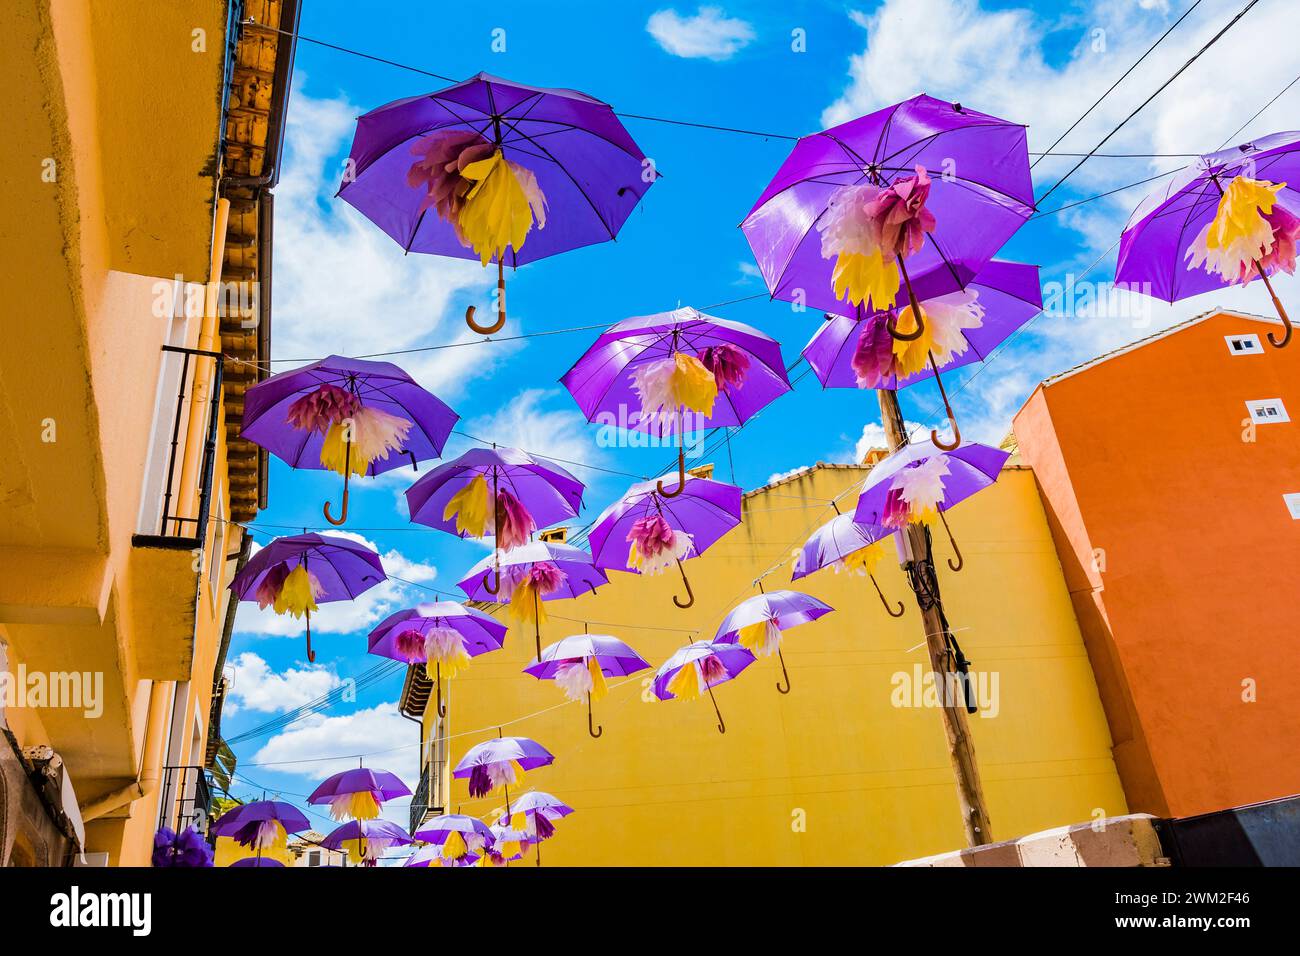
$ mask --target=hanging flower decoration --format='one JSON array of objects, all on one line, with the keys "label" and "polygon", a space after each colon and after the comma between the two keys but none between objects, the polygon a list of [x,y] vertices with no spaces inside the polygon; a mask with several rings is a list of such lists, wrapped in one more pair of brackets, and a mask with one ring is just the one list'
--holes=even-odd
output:
[{"label": "hanging flower decoration", "polygon": [[296,618],[318,610],[316,599],[324,595],[324,589],[317,577],[301,563],[292,568],[283,563],[272,567],[263,580],[259,583],[254,595],[261,609],[273,607],[275,614],[289,614]]},{"label": "hanging flower decoration", "polygon": [[174,867],[195,868],[211,867],[213,863],[213,853],[203,836],[192,827],[187,828],[179,833],[165,827],[156,832],[152,857],[152,866],[170,868]]},{"label": "hanging flower decoration", "polygon": [[744,351],[729,343],[706,347],[700,354],[700,360],[704,367],[713,373],[718,394],[727,393],[733,394],[742,387],[750,366],[750,359]]},{"label": "hanging flower decoration", "polygon": [[523,779],[525,772],[516,760],[506,760],[502,759],[478,764],[474,766],[469,776],[468,788],[470,796],[476,798],[486,796],[499,787],[514,785]]},{"label": "hanging flower decoration", "polygon": [[769,656],[777,652],[780,646],[782,633],[775,619],[768,619],[741,628],[737,635],[738,642],[756,656]]},{"label": "hanging flower decoration", "polygon": [[626,538],[630,545],[627,567],[643,574],[656,575],[688,556],[694,547],[692,534],[674,529],[662,515],[654,514],[641,518],[634,522]]},{"label": "hanging flower decoration", "polygon": [[424,663],[427,670],[436,666],[440,669],[441,677],[452,678],[463,672],[470,664],[470,655],[465,647],[463,635],[455,628],[431,628],[424,632],[414,629],[402,632],[394,640],[395,649],[409,664]]},{"label": "hanging flower decoration", "polygon": [[904,468],[893,478],[887,496],[882,524],[893,529],[902,529],[909,523],[916,523],[931,520],[938,516],[938,507],[944,496],[944,479],[950,472],[946,455],[932,455],[913,467]]},{"label": "hanging flower decoration", "polygon": [[387,458],[390,453],[403,448],[412,427],[410,420],[364,405],[358,396],[341,387],[327,383],[294,401],[287,410],[286,421],[298,430],[318,432],[324,436],[320,452],[321,465],[342,475],[353,474],[364,475],[373,461]]},{"label": "hanging flower decoration", "polygon": [[641,364],[634,369],[631,376],[632,386],[640,401],[642,420],[665,421],[670,428],[673,414],[679,409],[689,409],[706,416],[711,416],[719,387],[716,375],[701,359],[688,353],[676,352],[670,356]]},{"label": "hanging flower decoration", "polygon": [[667,684],[667,690],[676,698],[688,700],[697,699],[706,693],[710,687],[729,679],[726,669],[722,662],[716,655],[711,654],[688,663],[680,669]]},{"label": "hanging flower decoration", "polygon": [[583,701],[589,693],[593,702],[603,698],[607,692],[607,686],[600,662],[594,655],[586,658],[571,659],[559,664],[555,669],[554,681],[564,692],[567,698],[572,701]]},{"label": "hanging flower decoration", "polygon": [[[486,841],[482,835],[472,831],[467,834],[452,829],[447,835],[441,851],[442,866],[463,866],[472,864],[475,858],[481,857],[484,853]],[[471,777],[471,794],[473,794],[473,781]],[[489,791],[484,791],[484,795]]]},{"label": "hanging flower decoration", "polygon": [[[958,292],[928,300],[920,305],[924,327],[920,336],[912,340],[900,338],[893,342],[895,372],[900,379],[915,374],[926,366],[932,354],[936,368],[942,368],[968,349],[969,343],[964,333],[968,330],[979,328],[983,323],[984,309],[978,302],[978,291],[963,290]],[[896,327],[901,334],[908,334],[916,330],[916,319],[912,307],[908,304],[899,313]]]},{"label": "hanging flower decoration", "polygon": [[842,573],[859,576],[871,576],[885,556],[884,542],[880,541],[870,545],[856,550],[833,562],[831,566],[837,574]]},{"label": "hanging flower decoration", "polygon": [[509,569],[505,578],[514,580],[510,598],[509,615],[512,623],[522,626],[531,625],[536,629],[546,623],[547,619],[543,598],[561,588],[566,580],[566,574],[553,563],[544,561]]},{"label": "hanging flower decoration", "polygon": [[483,265],[502,258],[507,247],[520,250],[533,227],[546,227],[546,200],[531,170],[505,159],[503,152],[474,131],[448,130],[413,143],[410,152],[417,157],[408,170],[407,181],[410,186],[427,190],[420,210],[434,208],[441,219],[450,223],[462,245],[475,251]]},{"label": "hanging flower decoration", "polygon": [[917,165],[915,176],[906,177],[884,188],[868,183],[842,186],[831,195],[825,214],[817,224],[821,237],[822,258],[836,258],[832,277],[836,297],[857,306],[869,301],[875,309],[889,309],[895,304],[900,285],[900,274],[897,260],[920,252],[926,234],[934,230],[936,223],[933,213],[926,208],[931,183],[924,167]]},{"label": "hanging flower decoration", "polygon": [[257,852],[274,852],[287,850],[288,833],[279,819],[252,820],[232,834],[232,838],[239,844]]},{"label": "hanging flower decoration", "polygon": [[528,542],[536,529],[536,522],[531,513],[516,496],[506,489],[498,489],[496,509],[491,507],[491,495],[485,476],[479,475],[472,479],[448,501],[443,513],[443,520],[448,521],[455,517],[457,533],[476,538],[495,535],[497,548],[504,550],[510,550]]},{"label": "hanging flower decoration", "polygon": [[354,820],[370,820],[378,818],[384,797],[380,790],[361,790],[360,791],[341,793],[334,796],[328,801],[330,817],[336,821]]},{"label": "hanging flower decoration", "polygon": [[1295,267],[1297,239],[1300,235],[1300,219],[1277,201],[1277,193],[1287,185],[1237,175],[1229,184],[1220,199],[1215,216],[1197,235],[1185,254],[1189,269],[1204,267],[1206,272],[1219,275],[1225,282],[1245,285],[1259,275],[1256,266],[1266,273],[1279,270],[1293,275]]}]

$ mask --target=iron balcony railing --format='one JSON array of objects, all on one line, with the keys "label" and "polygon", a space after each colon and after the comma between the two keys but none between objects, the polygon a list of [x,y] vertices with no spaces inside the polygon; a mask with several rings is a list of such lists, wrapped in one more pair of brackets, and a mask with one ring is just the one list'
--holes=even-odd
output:
[{"label": "iron balcony railing", "polygon": [[410,832],[414,833],[431,816],[438,815],[444,812],[443,808],[432,804],[438,799],[438,782],[436,769],[432,763],[424,763],[410,806],[411,819]]},{"label": "iron balcony railing", "polygon": [[[143,527],[133,540],[136,545],[157,547],[202,548],[205,542],[212,503],[216,453],[223,383],[223,355],[217,352],[166,345],[161,350],[172,360],[181,364],[171,416],[165,466],[160,488],[150,490],[161,495],[160,517],[154,531]],[[203,444],[198,483],[197,507],[193,514],[183,514],[186,488],[182,487],[185,450],[191,442],[201,440]],[[201,435],[190,436],[188,408],[194,391],[194,381],[210,364],[212,368],[209,393],[203,398],[206,408]]]},{"label": "iron balcony railing", "polygon": [[206,834],[212,805],[212,788],[203,767],[194,765],[169,765],[162,768],[162,797],[160,801],[158,827],[167,827],[177,832],[192,826],[200,832]]}]

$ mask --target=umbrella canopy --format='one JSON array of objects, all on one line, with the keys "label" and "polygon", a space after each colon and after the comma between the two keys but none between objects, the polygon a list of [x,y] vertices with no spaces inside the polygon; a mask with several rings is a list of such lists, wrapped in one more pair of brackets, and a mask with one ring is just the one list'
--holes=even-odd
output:
[{"label": "umbrella canopy", "polygon": [[1291,324],[1268,279],[1278,271],[1293,272],[1300,223],[1300,132],[1290,130],[1201,156],[1144,199],[1131,216],[1121,237],[1115,282],[1169,302],[1262,277],[1286,327],[1285,338],[1279,342],[1270,334],[1270,340],[1280,347],[1291,337]]},{"label": "umbrella canopy", "polygon": [[542,819],[551,822],[573,813],[574,809],[547,792],[533,790],[522,793],[511,803],[508,816],[505,808],[498,808],[497,814],[500,819],[507,819],[513,829],[530,831],[536,837],[544,839],[551,835],[536,827],[531,823],[532,818]]},{"label": "umbrella canopy", "polygon": [[494,825],[490,829],[494,839],[492,851],[494,856],[499,857],[501,862],[513,862],[523,858],[525,849],[532,840],[528,833],[522,831]]},{"label": "umbrella canopy", "polygon": [[[605,330],[561,379],[589,421],[605,420],[626,429],[663,434],[676,431],[675,413],[679,405],[645,407],[645,375],[655,364],[672,363],[677,353],[699,359],[711,375],[716,390],[709,414],[696,410],[690,420],[698,428],[737,426],[791,388],[778,342],[750,326],[706,315],[686,306],[669,312],[626,319]],[[730,356],[731,366],[713,361],[719,354]],[[743,368],[731,379],[727,372],[738,361]]]},{"label": "umbrella canopy", "polygon": [[348,821],[337,828],[324,838],[320,845],[327,849],[346,852],[352,862],[373,866],[389,847],[409,845],[414,841],[398,824],[382,819],[362,819]]},{"label": "umbrella canopy", "polygon": [[321,783],[308,797],[308,803],[314,805],[329,804],[331,815],[336,819],[347,817],[364,820],[377,818],[383,802],[412,794],[408,787],[395,775],[388,771],[365,768],[355,768],[334,774]]},{"label": "umbrella canopy", "polygon": [[310,616],[319,603],[350,600],[387,579],[379,555],[363,544],[337,536],[306,533],[277,538],[256,553],[228,585],[239,600],[256,600],[262,608],[273,607],[277,614],[286,613],[305,617],[307,655],[309,662],[316,659],[311,645]]},{"label": "umbrella canopy", "polygon": [[[452,601],[438,601],[395,612],[369,633],[369,653],[409,664],[424,663],[428,660],[425,636],[434,631],[453,631],[460,637],[460,645],[470,658],[502,648],[507,630],[506,626],[484,612]],[[418,641],[407,636],[414,634]]]},{"label": "umbrella canopy", "polygon": [[328,433],[317,428],[303,429],[290,422],[289,408],[297,401],[320,391],[323,385],[339,388],[354,396],[364,408],[376,409],[411,422],[401,447],[364,464],[364,473],[372,476],[405,466],[439,457],[458,416],[442,401],[416,383],[403,369],[391,363],[333,355],[305,366],[277,374],[247,390],[240,436],[261,446],[295,468],[319,469],[329,467],[321,463],[321,452]]},{"label": "umbrella canopy", "polygon": [[483,256],[463,243],[455,225],[430,205],[427,183],[411,178],[413,161],[447,133],[477,134],[534,177],[546,204],[545,225],[536,227],[505,258],[512,267],[614,237],[652,182],[642,178],[645,157],[608,104],[576,91],[526,86],[480,72],[471,79],[432,93],[404,98],[369,111],[358,119],[346,177],[337,194],[377,225],[406,251],[480,260]]},{"label": "umbrella canopy", "polygon": [[659,700],[682,699],[695,699],[707,693],[715,708],[719,732],[725,734],[726,728],[712,690],[716,685],[733,679],[757,659],[747,648],[739,644],[721,644],[709,641],[697,641],[678,650],[658,668],[652,687]]},{"label": "umbrella canopy", "polygon": [[425,862],[407,865],[435,865],[456,867],[471,865],[494,846],[495,838],[491,829],[480,819],[460,814],[443,814],[426,822],[425,826],[414,834],[415,839],[434,845],[437,853],[417,853]]},{"label": "umbrella canopy", "polygon": [[453,769],[453,777],[467,778],[470,797],[482,797],[499,787],[504,788],[508,797],[508,787],[522,778],[526,771],[551,764],[555,758],[546,748],[530,738],[518,737],[497,737],[471,747]]},{"label": "umbrella canopy", "polygon": [[251,846],[260,850],[275,845],[287,834],[310,830],[310,823],[304,814],[292,805],[281,801],[264,800],[252,802],[233,808],[213,823],[210,832],[213,837],[230,837],[243,846]]},{"label": "umbrella canopy", "polygon": [[540,679],[555,679],[558,670],[575,661],[595,660],[604,675],[616,677],[633,674],[650,666],[638,653],[620,639],[606,635],[582,634],[569,636],[544,648],[540,660],[525,668],[524,672]]},{"label": "umbrella canopy", "polygon": [[854,516],[857,521],[899,530],[912,521],[922,520],[928,515],[939,515],[964,499],[995,482],[1011,452],[976,443],[968,443],[953,451],[940,451],[927,444],[910,444],[893,453],[874,467],[865,481]]},{"label": "umbrella canopy", "polygon": [[581,549],[561,543],[536,541],[496,556],[490,555],[474,565],[457,586],[472,600],[490,602],[500,600],[499,594],[488,589],[486,583],[493,573],[495,562],[499,560],[502,580],[518,577],[538,564],[550,564],[563,574],[563,579],[554,590],[538,593],[543,600],[575,598],[609,582],[604,572],[593,564],[591,556]]},{"label": "umbrella canopy", "polygon": [[736,486],[708,479],[691,476],[687,479],[684,491],[670,500],[658,493],[655,481],[637,482],[617,501],[602,512],[588,535],[594,562],[599,567],[638,573],[645,573],[644,565],[634,564],[628,546],[634,526],[645,519],[662,518],[670,528],[689,536],[690,547],[687,553],[680,556],[682,560],[702,553],[740,522],[742,490]]},{"label": "umbrella canopy", "polygon": [[792,580],[797,580],[826,567],[843,561],[847,558],[888,538],[893,531],[882,526],[859,523],[853,515],[840,514],[821,526],[810,536],[794,559],[792,571]]},{"label": "umbrella canopy", "polygon": [[492,845],[493,835],[488,825],[478,818],[461,814],[443,814],[429,819],[414,835],[414,839],[442,847],[452,834],[459,834],[463,837],[473,834],[483,839],[485,845]]},{"label": "umbrella canopy", "polygon": [[723,644],[743,643],[753,651],[755,646],[742,640],[745,629],[772,624],[781,631],[813,621],[834,610],[829,605],[807,594],[789,590],[781,590],[757,595],[742,602],[728,614],[719,627],[714,639],[714,643]]},{"label": "umbrella canopy", "polygon": [[508,549],[527,542],[533,530],[577,515],[582,505],[584,484],[555,463],[514,448],[472,449],[454,460],[437,466],[405,491],[411,521],[463,537],[496,534],[498,547]]},{"label": "umbrella canopy", "polygon": [[[833,313],[843,312],[846,303],[835,292],[836,252],[824,248],[823,233],[832,205],[846,198],[865,201],[898,184],[907,189],[919,166],[937,173],[919,202],[933,216],[918,248],[906,253],[908,273],[917,278],[936,272],[931,295],[955,291],[970,282],[979,270],[1032,213],[1034,203],[1024,126],[921,94],[903,102],[800,139],[741,225],[772,297]],[[867,187],[852,197],[848,190]]]},{"label": "umbrella canopy", "polygon": [[238,868],[263,867],[284,868],[285,864],[277,860],[264,857],[246,857],[231,863],[229,867]]},{"label": "umbrella canopy", "polygon": [[[959,308],[972,303],[978,306],[977,326],[954,328],[953,350],[947,352],[947,361],[936,354],[936,365],[949,370],[987,359],[993,350],[1043,308],[1037,266],[994,259],[985,264],[964,290],[931,297],[929,290],[944,287],[943,273],[932,273],[912,282],[925,313],[935,318],[944,307]],[[935,369],[928,364],[900,377],[898,362],[887,331],[881,327],[894,315],[890,312],[858,310],[851,310],[854,317],[831,313],[801,352],[824,388],[902,388],[935,375]],[[876,336],[885,347],[883,362],[879,358],[880,350],[873,349]]]}]

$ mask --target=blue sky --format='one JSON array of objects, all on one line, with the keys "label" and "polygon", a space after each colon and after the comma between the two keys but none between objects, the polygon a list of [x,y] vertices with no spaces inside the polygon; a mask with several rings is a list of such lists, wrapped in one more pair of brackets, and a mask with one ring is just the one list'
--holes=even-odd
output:
[{"label": "blue sky", "polygon": [[[1030,150],[1045,150],[1189,5],[1158,0],[1027,4],[916,0],[854,5],[824,2],[689,4],[503,3],[441,15],[431,4],[398,2],[359,16],[355,4],[313,0],[303,13],[302,34],[456,78],[483,71],[528,84],[576,88],[632,113],[800,136],[923,92],[1030,125]],[[300,43],[277,211],[273,344],[277,371],[328,353],[359,354],[474,341],[461,319],[468,303],[485,312],[496,274],[464,261],[410,255],[333,197],[357,115],[381,104],[449,84],[308,43]],[[606,323],[685,305],[703,308],[765,291],[737,225],[788,152],[790,142],[628,119],[627,128],[664,175],[624,226],[618,240],[526,266],[510,277],[510,330],[529,333]],[[227,739],[312,699],[379,661],[364,654],[365,633],[387,614],[453,586],[487,548],[408,524],[400,493],[415,476],[404,471],[354,485],[348,529],[378,547],[390,572],[422,587],[390,581],[353,604],[324,608],[315,624],[318,662],[305,664],[299,624],[241,606],[227,672],[234,684],[222,731]],[[468,434],[633,475],[650,475],[666,463],[665,450],[602,448],[558,380],[597,333],[582,332],[416,353],[394,359],[456,409]],[[1102,152],[1141,156],[1091,159],[1042,205],[1045,211],[1184,164],[1175,154],[1215,150],[1294,77],[1294,62],[1258,56],[1260,46],[1300,29],[1300,13],[1286,0],[1264,0],[1212,50],[1114,137]],[[1253,287],[1168,305],[1128,294],[1110,297],[1110,307],[1073,309],[1066,299],[1032,323],[997,360],[947,376],[966,438],[997,443],[1015,411],[1041,378],[1219,304],[1270,313],[1262,289]],[[370,759],[415,783],[416,731],[394,711],[402,677],[396,676],[323,713],[236,747],[241,766],[240,793],[307,794],[325,774],[356,762],[321,758],[392,750]],[[881,438],[875,395],[853,391],[823,391],[809,374],[733,439],[731,459],[715,457],[720,476],[750,489],[774,476],[820,460],[851,461]],[[1048,297],[1096,262],[1077,290],[1105,295],[1120,230],[1145,189],[1140,187],[1028,223],[1000,255],[1041,265]],[[1241,8],[1237,0],[1206,0],[1057,150],[1087,152]],[[337,476],[289,469],[277,461],[271,465],[270,506],[254,523],[255,540],[322,525],[320,502],[337,494]],[[820,317],[760,298],[716,310],[776,337],[793,363]],[[573,467],[587,485],[588,520],[622,492],[633,478]],[[1232,140],[1294,127],[1299,85]],[[937,391],[921,383],[901,395],[909,419],[936,421]],[[1033,170],[1039,196],[1076,162],[1070,157],[1046,157]],[[473,446],[454,436],[445,458]]]}]

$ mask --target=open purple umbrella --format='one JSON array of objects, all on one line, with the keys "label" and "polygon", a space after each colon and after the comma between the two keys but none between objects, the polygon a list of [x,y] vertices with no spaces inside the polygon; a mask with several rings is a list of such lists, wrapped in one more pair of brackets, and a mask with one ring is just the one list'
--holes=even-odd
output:
[{"label": "open purple umbrella", "polygon": [[859,523],[853,515],[839,514],[836,506],[837,516],[821,526],[810,536],[794,559],[791,580],[797,580],[828,566],[834,567],[837,573],[841,571],[868,576],[876,590],[882,604],[891,617],[901,617],[904,612],[904,604],[899,600],[897,612],[891,608],[874,576],[874,567],[883,556],[881,545],[894,532],[881,526]]},{"label": "open purple umbrella", "polygon": [[876,465],[869,474],[859,497],[854,516],[857,521],[898,531],[913,523],[938,517],[944,526],[957,557],[957,564],[948,558],[950,569],[959,571],[964,562],[946,520],[945,512],[954,505],[995,482],[1011,452],[976,443],[969,443],[955,450],[938,451],[928,444],[909,444],[896,451]]},{"label": "open purple umbrella", "polygon": [[760,594],[745,600],[728,614],[719,627],[714,639],[714,644],[740,644],[756,656],[777,654],[782,669],[785,686],[778,682],[777,689],[781,694],[789,694],[791,687],[780,644],[783,631],[792,627],[811,622],[832,611],[830,606],[809,595],[789,590],[765,592],[759,582]]},{"label": "open purple umbrella", "polygon": [[451,601],[438,601],[395,612],[369,633],[369,653],[410,664],[423,664],[428,677],[428,663],[434,663],[437,715],[446,717],[441,692],[441,679],[456,677],[469,663],[469,659],[502,647],[508,628],[486,613]]},{"label": "open purple umbrella", "polygon": [[634,484],[622,498],[607,508],[599,517],[588,535],[594,562],[601,567],[653,575],[660,573],[675,563],[687,590],[687,598],[684,602],[674,595],[673,601],[680,608],[692,607],[695,597],[681,561],[703,552],[740,522],[742,493],[739,487],[689,475],[677,493],[670,500],[661,493],[662,481],[648,481]]},{"label": "open purple umbrella", "polygon": [[652,687],[659,700],[679,699],[694,700],[706,692],[713,704],[718,721],[717,728],[722,735],[726,733],[725,725],[712,690],[713,686],[733,679],[757,659],[748,648],[738,644],[726,644],[707,641],[697,641],[678,650],[658,668]]},{"label": "open purple umbrella", "polygon": [[414,841],[396,822],[380,819],[354,819],[341,825],[325,837],[320,846],[327,849],[345,852],[352,862],[374,867],[389,847],[409,845]]},{"label": "open purple umbrella", "polygon": [[338,536],[305,533],[275,539],[257,552],[231,581],[229,588],[239,600],[256,600],[262,608],[273,607],[276,613],[304,617],[308,662],[314,662],[315,654],[311,646],[310,614],[321,603],[353,599],[386,579],[379,555],[364,545]]},{"label": "open purple umbrella", "polygon": [[262,867],[273,868],[284,868],[285,864],[272,858],[264,858],[260,857],[246,857],[229,864],[233,868],[258,868]]},{"label": "open purple umbrella", "polygon": [[772,296],[838,314],[857,304],[873,312],[893,308],[901,286],[907,289],[908,332],[899,331],[902,321],[888,320],[883,328],[892,339],[913,343],[911,365],[922,367],[937,330],[926,333],[925,313],[912,280],[926,278],[930,297],[961,290],[1034,211],[1025,127],[921,94],[903,102],[800,139],[741,225]]},{"label": "open purple umbrella", "polygon": [[[481,538],[488,534],[494,535],[497,554],[527,544],[538,527],[577,515],[582,505],[584,485],[557,464],[515,448],[474,449],[434,469],[406,490],[410,520],[453,534]],[[489,591],[499,592],[500,572],[497,566]]]},{"label": "open purple umbrella", "polygon": [[931,377],[936,379],[947,410],[951,411],[939,372],[984,360],[1017,329],[1043,309],[1037,266],[994,259],[985,264],[965,289],[932,297],[929,293],[943,273],[932,273],[914,281],[913,286],[932,325],[950,332],[928,350],[919,368],[908,357],[906,343],[902,362],[886,326],[896,319],[895,309],[870,313],[858,306],[853,317],[831,313],[801,352],[825,388],[871,388],[898,389]]},{"label": "open purple umbrella", "polygon": [[495,553],[478,562],[457,585],[471,600],[493,602],[508,599],[511,621],[522,626],[531,622],[535,631],[536,653],[541,654],[540,628],[546,621],[544,601],[578,597],[608,582],[605,573],[593,564],[591,556],[583,550],[563,543],[535,541],[504,553]]},{"label": "open purple umbrella", "polygon": [[390,102],[359,117],[346,172],[337,195],[360,211],[407,251],[498,262],[498,321],[489,327],[475,323],[472,306],[465,316],[472,329],[486,335],[500,330],[505,324],[504,268],[507,258],[512,267],[591,244],[613,239],[657,175],[609,105],[577,91],[526,86],[483,73],[436,92]]},{"label": "open purple umbrella", "polygon": [[740,425],[791,387],[777,341],[747,325],[708,316],[688,307],[664,313],[626,319],[603,332],[561,380],[574,397],[588,421],[606,420],[625,429],[659,434],[676,433],[678,444],[678,490],[666,491],[661,482],[658,491],[666,497],[675,497],[685,483],[684,435],[688,418],[701,429]]},{"label": "open purple umbrella", "polygon": [[415,839],[431,844],[439,848],[437,856],[440,865],[461,866],[471,863],[494,845],[495,838],[489,826],[478,818],[461,814],[442,814],[427,821],[423,827],[414,834]]},{"label": "open purple umbrella", "polygon": [[541,866],[541,843],[555,835],[554,822],[574,812],[573,808],[548,793],[540,791],[529,791],[519,796],[508,813],[504,808],[497,811],[499,823],[507,821],[514,832],[522,832],[535,847],[536,865]]},{"label": "open purple umbrella", "polygon": [[348,817],[359,820],[372,820],[378,817],[383,804],[388,800],[411,795],[409,788],[392,772],[361,767],[339,772],[326,779],[308,796],[308,803],[314,805],[329,805],[331,817],[338,820]]},{"label": "open purple umbrella", "polygon": [[649,668],[649,663],[623,641],[611,636],[584,634],[567,637],[545,648],[536,662],[525,668],[524,672],[543,680],[555,680],[571,701],[586,698],[588,709],[588,725],[590,737],[599,738],[603,733],[603,727],[594,727],[591,707],[592,701],[601,699],[606,693],[605,676],[622,677]]},{"label": "open purple umbrella", "polygon": [[474,798],[486,796],[499,786],[503,788],[507,808],[510,808],[509,785],[522,779],[525,772],[553,763],[555,757],[543,746],[530,738],[499,736],[470,748],[453,770],[453,778],[468,778],[468,793]]},{"label": "open purple umbrella", "polygon": [[1283,348],[1292,337],[1292,324],[1269,279],[1279,271],[1293,274],[1300,231],[1300,131],[1280,132],[1237,146],[1203,155],[1142,201],[1130,218],[1121,239],[1115,280],[1169,303],[1236,283],[1244,285],[1257,277],[1263,280],[1284,327],[1283,338],[1267,335],[1272,346]]},{"label": "open purple umbrella", "polygon": [[292,805],[281,801],[263,800],[234,807],[212,824],[211,833],[214,837],[230,837],[239,844],[256,850],[256,859],[260,859],[262,850],[285,846],[288,834],[310,830],[310,824],[305,815]]},{"label": "open purple umbrella", "polygon": [[393,363],[331,356],[303,367],[277,374],[247,390],[240,434],[296,468],[335,470],[344,476],[342,514],[335,520],[326,502],[323,513],[330,524],[341,525],[347,518],[349,481],[352,474],[373,476],[410,464],[439,457],[458,415]]}]

